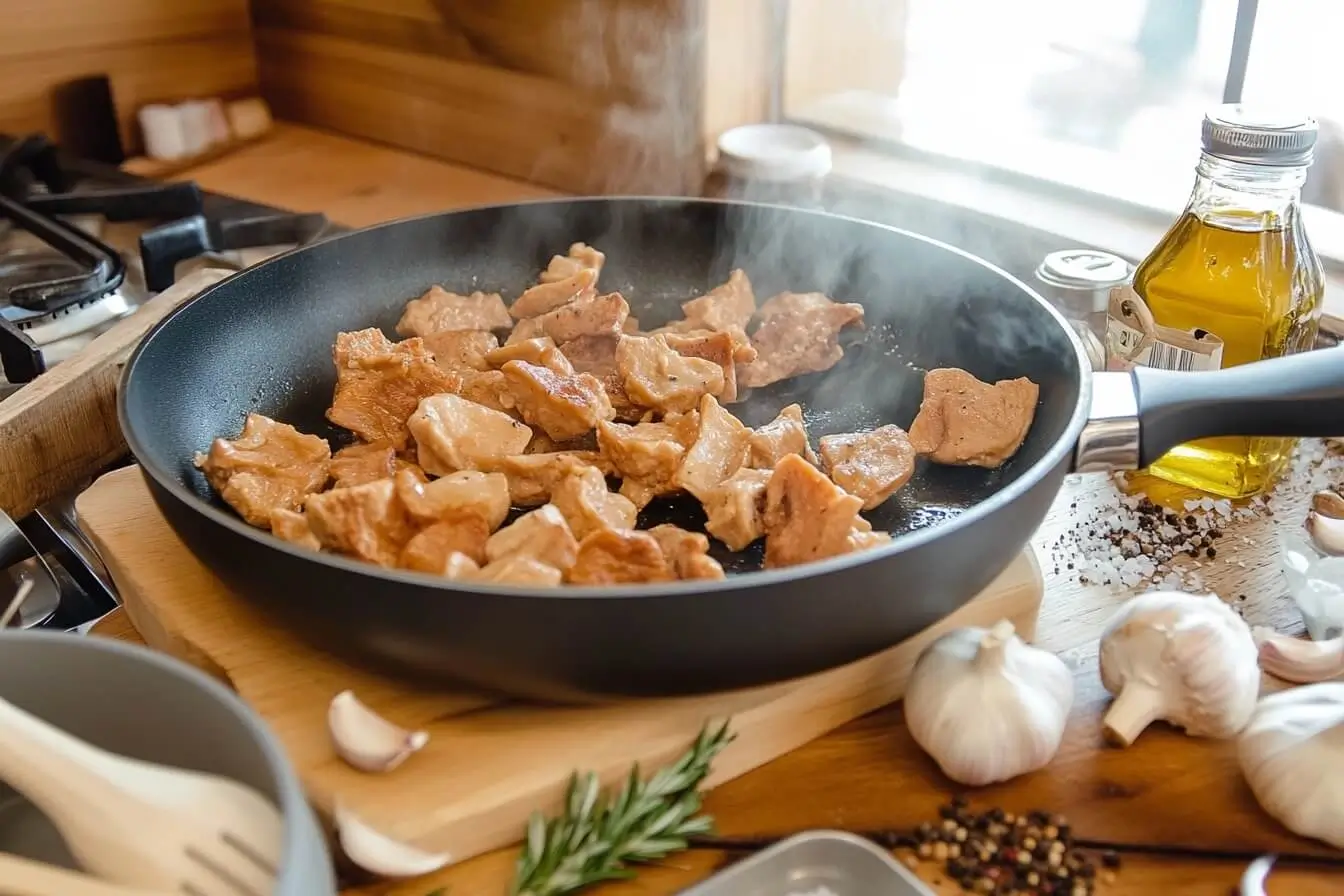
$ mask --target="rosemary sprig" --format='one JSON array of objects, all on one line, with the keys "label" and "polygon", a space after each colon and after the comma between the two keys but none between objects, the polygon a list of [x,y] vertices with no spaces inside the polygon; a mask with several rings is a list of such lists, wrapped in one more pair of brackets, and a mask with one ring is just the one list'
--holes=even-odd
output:
[{"label": "rosemary sprig", "polygon": [[706,726],[683,757],[654,774],[647,782],[641,779],[638,766],[634,766],[619,792],[604,798],[595,772],[572,775],[561,815],[549,820],[537,812],[529,820],[525,844],[520,855],[511,892],[515,896],[564,896],[600,882],[631,877],[629,865],[657,860],[688,847],[688,838],[712,832],[712,818],[699,814],[702,804],[698,788],[709,772],[713,759],[734,738],[726,722],[716,730]]}]

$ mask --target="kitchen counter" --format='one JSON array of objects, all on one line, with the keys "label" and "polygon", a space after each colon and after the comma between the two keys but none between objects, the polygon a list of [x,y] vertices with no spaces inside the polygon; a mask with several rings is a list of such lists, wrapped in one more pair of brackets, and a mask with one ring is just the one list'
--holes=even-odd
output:
[{"label": "kitchen counter", "polygon": [[[1078,836],[1123,843],[1174,844],[1220,850],[1322,852],[1322,846],[1291,837],[1258,809],[1237,771],[1232,743],[1193,740],[1159,724],[1127,751],[1104,747],[1098,719],[1107,701],[1096,672],[1096,638],[1128,592],[1151,587],[1150,581],[1099,585],[1083,569],[1100,550],[1098,538],[1079,534],[1113,525],[1122,516],[1119,493],[1109,476],[1071,477],[1034,542],[1048,587],[1035,642],[1062,655],[1076,672],[1077,699],[1064,744],[1052,765],[1042,772],[969,794],[975,807],[1002,806],[1014,812],[1037,807],[1069,815]],[[723,835],[785,835],[810,828],[905,829],[936,817],[936,806],[956,789],[912,743],[896,705],[860,720],[713,791],[705,803]],[[340,223],[356,226],[434,210],[555,195],[544,189],[316,131],[283,125],[261,142],[178,175],[196,180],[207,189],[301,210],[323,211]],[[1303,628],[1277,564],[1275,543],[1279,527],[1299,527],[1310,490],[1344,474],[1344,461],[1311,442],[1291,481],[1271,505],[1222,526],[1219,556],[1185,560],[1180,584],[1217,592],[1252,623],[1294,633]],[[1186,896],[1225,896],[1245,868],[1246,860],[1209,861],[1126,855],[1116,880],[1097,891],[1118,896],[1180,892]],[[420,880],[362,887],[348,896],[426,896],[437,888],[464,896],[506,893],[517,851],[505,849]],[[594,896],[668,896],[704,877],[731,858],[718,851],[697,849],[641,871],[634,881],[593,889]],[[1343,873],[1292,871],[1271,874],[1268,893],[1310,896],[1344,891]],[[960,892],[929,862],[919,872],[942,893]],[[1170,489],[1158,495],[1179,508],[1189,496]],[[113,629],[103,633],[132,638],[134,632]]]}]

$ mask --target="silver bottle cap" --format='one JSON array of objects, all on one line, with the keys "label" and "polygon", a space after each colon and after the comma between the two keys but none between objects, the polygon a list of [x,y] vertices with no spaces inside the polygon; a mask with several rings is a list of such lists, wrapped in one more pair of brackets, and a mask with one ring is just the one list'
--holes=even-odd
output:
[{"label": "silver bottle cap", "polygon": [[1037,269],[1036,276],[1042,282],[1058,289],[1086,290],[1091,291],[1108,289],[1128,281],[1133,271],[1128,261],[1110,253],[1089,249],[1068,249],[1054,252],[1046,256]]},{"label": "silver bottle cap", "polygon": [[1318,122],[1306,114],[1283,113],[1235,104],[1224,104],[1205,114],[1201,131],[1203,151],[1217,158],[1233,162],[1288,167],[1310,165],[1318,133]]}]

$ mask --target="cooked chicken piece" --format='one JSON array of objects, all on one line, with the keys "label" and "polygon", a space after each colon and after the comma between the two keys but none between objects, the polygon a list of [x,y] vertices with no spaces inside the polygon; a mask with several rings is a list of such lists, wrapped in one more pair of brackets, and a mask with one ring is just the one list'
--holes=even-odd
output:
[{"label": "cooked chicken piece", "polygon": [[657,539],[645,531],[599,529],[584,537],[579,545],[576,561],[568,574],[568,581],[574,584],[593,585],[645,583],[672,580],[674,576]]},{"label": "cooked chicken piece", "polygon": [[701,331],[694,334],[666,334],[662,337],[670,348],[683,357],[703,359],[716,364],[724,371],[724,386],[718,397],[724,403],[731,403],[738,398],[736,367],[737,363],[745,363],[755,359],[756,353],[748,343],[746,355],[738,351],[730,333]]},{"label": "cooked chicken piece", "polygon": [[633,425],[605,422],[598,423],[597,436],[599,448],[610,461],[617,475],[623,479],[620,493],[628,498],[639,508],[646,506],[652,498],[680,490],[672,481],[689,446],[695,442],[699,430],[698,413],[691,412],[686,414],[670,414],[661,422],[650,422]]},{"label": "cooked chicken piece", "polygon": [[513,323],[499,294],[479,292],[463,295],[449,292],[435,284],[420,297],[407,303],[402,316],[396,326],[396,332],[403,336],[424,336],[444,330],[484,330],[509,329]]},{"label": "cooked chicken piece", "polygon": [[334,454],[330,465],[330,474],[333,481],[333,488],[350,487],[392,477],[398,469],[415,467],[398,457],[396,450],[388,442],[368,443],[353,443]]},{"label": "cooked chicken piece", "polygon": [[497,370],[460,371],[461,386],[454,391],[463,398],[515,418],[519,417],[514,398],[503,373]]},{"label": "cooked chicken piece", "polygon": [[292,427],[259,414],[247,415],[241,434],[235,439],[215,438],[207,453],[196,453],[195,465],[201,469],[210,485],[250,524],[262,528],[270,527],[272,512],[278,509],[298,510],[306,495],[322,489],[328,480],[331,454],[327,442],[316,436],[302,433]]},{"label": "cooked chicken piece", "polygon": [[750,450],[751,431],[734,416],[719,405],[712,395],[704,395],[700,407],[700,428],[696,440],[688,450],[674,479],[674,483],[704,502],[707,496],[745,464]]},{"label": "cooked chicken piece", "polygon": [[538,317],[581,298],[590,298],[595,295],[595,287],[599,272],[590,268],[580,268],[568,277],[542,282],[525,290],[508,309],[511,316],[519,320]]},{"label": "cooked chicken piece", "polygon": [[360,331],[338,333],[333,350],[337,379],[333,402],[326,415],[329,421],[352,431],[364,442],[387,442],[397,449],[405,445],[409,435],[405,422],[425,396],[456,391],[462,386],[458,375],[438,367],[419,337],[392,344],[376,327]]},{"label": "cooked chicken piece", "polygon": [[724,372],[720,366],[704,359],[684,357],[670,347],[664,335],[650,337],[622,336],[617,346],[616,361],[626,392],[634,403],[666,413],[693,410],[704,395],[721,395],[725,386]]},{"label": "cooked chicken piece", "polygon": [[844,492],[815,467],[796,455],[787,455],[778,462],[766,488],[766,501],[763,520],[766,533],[765,566],[769,568],[790,566],[848,553],[873,545],[879,538],[858,514],[863,502],[861,498]]},{"label": "cooked chicken piece", "polygon": [[444,330],[425,335],[423,339],[425,347],[433,354],[435,363],[444,370],[486,370],[489,366],[486,361],[485,355],[499,346],[498,338],[491,332],[484,330]]},{"label": "cooked chicken piece", "polygon": [[550,369],[523,361],[508,361],[502,368],[519,411],[526,422],[540,428],[553,439],[563,441],[576,438],[593,429],[599,421],[614,417],[614,409],[600,381],[588,374],[559,374]]},{"label": "cooked chicken piece", "polygon": [[861,305],[849,303],[836,303],[820,293],[784,293],[767,301],[758,312],[763,323],[752,336],[752,343],[760,353],[757,359],[738,371],[739,386],[762,387],[796,375],[831,369],[844,355],[838,341],[838,332],[849,325],[863,326],[864,312]]},{"label": "cooked chicken piece", "polygon": [[[428,573],[455,580],[475,578],[480,569],[479,565],[469,557],[463,554],[454,552],[443,554],[426,553],[422,556],[410,557],[410,544],[402,555],[401,567]],[[422,532],[413,539],[413,543],[425,533]]]},{"label": "cooked chicken piece", "polygon": [[723,568],[714,558],[708,556],[709,542],[705,535],[691,532],[670,524],[661,524],[646,531],[659,543],[667,563],[678,579],[689,580],[724,579],[725,575]]},{"label": "cooked chicken piece", "polygon": [[556,255],[552,257],[547,268],[540,276],[540,282],[550,283],[566,279],[573,276],[581,270],[590,269],[599,274],[605,262],[604,253],[582,242],[575,242],[569,248],[566,256]]},{"label": "cooked chicken piece", "polygon": [[745,329],[756,310],[755,296],[749,279],[742,270],[736,269],[731,272],[727,281],[704,295],[682,303],[683,316],[690,327],[721,332]]},{"label": "cooked chicken piece", "polygon": [[881,531],[866,531],[855,529],[851,536],[852,541],[856,551],[866,550],[888,543],[893,539],[889,532]]},{"label": "cooked chicken piece", "polygon": [[443,394],[426,397],[406,422],[416,441],[419,463],[428,474],[439,476],[459,470],[479,469],[483,459],[504,457],[522,453],[533,436],[531,429],[508,415],[452,394]]},{"label": "cooked chicken piece", "polygon": [[313,494],[306,501],[306,516],[312,531],[323,547],[387,567],[395,566],[405,545],[415,534],[418,527],[399,498],[393,479],[384,479],[375,482]]},{"label": "cooked chicken piece", "polygon": [[486,523],[487,535],[502,524],[510,509],[509,482],[503,474],[472,471],[459,471],[425,483],[403,470],[394,477],[397,496],[412,520],[421,525],[472,517],[478,517]]},{"label": "cooked chicken piece", "polygon": [[304,514],[284,508],[277,508],[271,512],[269,527],[273,534],[282,539],[291,543],[314,550],[320,550],[321,544],[313,533]]},{"label": "cooked chicken piece", "polygon": [[449,558],[456,554],[464,555],[478,565],[485,560],[485,545],[491,534],[487,521],[479,515],[467,514],[448,518],[432,524],[416,533],[403,548],[398,563],[401,567],[423,572],[437,573],[446,568]]},{"label": "cooked chicken piece", "polygon": [[795,403],[784,407],[774,420],[754,430],[751,436],[750,466],[761,469],[772,469],[779,459],[787,454],[798,454],[810,463],[817,464],[817,458],[810,445],[807,431],[805,427],[801,406]]},{"label": "cooked chicken piece", "polygon": [[627,497],[609,491],[602,471],[595,467],[580,467],[571,469],[553,488],[550,500],[564,515],[575,537],[581,540],[592,532],[603,529],[630,529],[636,525],[637,508]]},{"label": "cooked chicken piece", "polygon": [[628,334],[638,334],[641,332],[639,319],[633,316],[628,316],[622,326],[622,332]]},{"label": "cooked chicken piece", "polygon": [[505,584],[542,586],[548,587],[561,585],[564,576],[560,570],[532,558],[524,556],[510,556],[498,561],[490,563],[472,578],[477,581]]},{"label": "cooked chicken piece", "polygon": [[991,386],[958,367],[929,370],[925,376],[923,402],[909,432],[910,441],[917,452],[940,464],[997,468],[1013,456],[1024,441],[1033,420],[1040,388],[1029,379],[1001,380]]},{"label": "cooked chicken piece", "polygon": [[548,453],[533,453],[498,459],[490,462],[489,469],[506,476],[511,503],[516,506],[529,507],[542,505],[550,501],[556,485],[573,471],[588,467],[597,467],[604,476],[614,473],[607,458],[595,451],[559,451]]},{"label": "cooked chicken piece", "polygon": [[485,547],[487,559],[493,563],[512,556],[527,557],[563,571],[569,569],[575,561],[578,544],[562,512],[552,504],[548,504],[523,515],[491,536]]},{"label": "cooked chicken piece", "polygon": [[583,336],[620,334],[629,312],[628,302],[618,293],[610,293],[602,295],[584,296],[540,316],[519,321],[506,343],[510,344],[541,336],[550,336],[558,346]]},{"label": "cooked chicken piece", "polygon": [[567,342],[560,346],[560,350],[569,360],[577,372],[591,374],[601,381],[615,412],[615,418],[624,421],[638,421],[646,414],[648,409],[640,407],[631,400],[625,390],[624,379],[616,365],[616,351],[620,336],[586,336]]},{"label": "cooked chicken piece", "polygon": [[555,342],[549,337],[544,336],[505,345],[492,351],[485,357],[490,367],[498,368],[510,361],[519,360],[550,369],[556,373],[564,375],[574,374],[575,370],[568,359],[557,347]]},{"label": "cooked chicken piece", "polygon": [[763,517],[766,487],[773,471],[743,467],[717,487],[709,491],[701,501],[707,516],[706,531],[722,542],[732,551],[741,551],[764,535]]},{"label": "cooked chicken piece", "polygon": [[916,454],[905,431],[894,425],[886,425],[872,431],[824,436],[820,441],[820,454],[824,467],[834,482],[846,491],[863,499],[863,509],[870,510],[880,505],[909,480],[914,470]]}]

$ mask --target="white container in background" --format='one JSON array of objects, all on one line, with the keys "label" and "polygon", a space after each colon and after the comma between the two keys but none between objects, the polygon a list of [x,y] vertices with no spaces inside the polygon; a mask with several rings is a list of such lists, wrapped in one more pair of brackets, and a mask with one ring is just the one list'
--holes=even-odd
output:
[{"label": "white container in background", "polygon": [[182,158],[188,155],[186,138],[183,127],[183,119],[178,107],[161,104],[150,104],[141,108],[137,114],[147,154],[150,158],[162,160],[173,160]]}]

